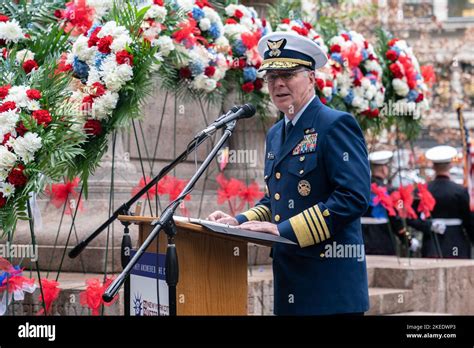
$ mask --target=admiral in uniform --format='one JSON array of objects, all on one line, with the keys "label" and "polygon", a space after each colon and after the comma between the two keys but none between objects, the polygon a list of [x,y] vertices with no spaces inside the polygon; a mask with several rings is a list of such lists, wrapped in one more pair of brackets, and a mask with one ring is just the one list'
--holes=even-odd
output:
[{"label": "admiral in uniform", "polygon": [[436,205],[431,213],[432,217],[431,221],[415,220],[407,220],[407,224],[423,232],[422,255],[424,257],[461,258],[471,258],[471,247],[469,239],[474,243],[474,232],[470,222],[470,201],[468,192],[464,187],[452,181],[449,173],[451,166],[452,159],[457,155],[457,150],[450,146],[437,146],[428,150],[425,155],[428,160],[432,161],[434,170],[436,175],[434,180],[428,183],[428,189],[436,201]]},{"label": "admiral in uniform", "polygon": [[[397,255],[397,237],[402,244],[408,244],[411,251],[416,251],[419,246],[419,241],[411,236],[411,235],[404,227],[402,220],[396,216],[390,216],[386,209],[379,205],[375,206],[371,203],[368,210],[361,219],[366,255]],[[386,187],[388,195],[392,190],[387,181],[389,174],[389,164],[393,156],[393,151],[376,151],[369,154],[369,160],[371,167],[371,183],[381,187]]]},{"label": "admiral in uniform", "polygon": [[256,206],[234,218],[220,211],[215,212],[209,216],[209,220],[236,225],[240,224],[243,229],[278,234],[293,241],[299,245],[275,245],[272,251],[274,280],[274,312],[278,315],[321,315],[351,313],[363,313],[369,309],[368,285],[365,255],[361,258],[356,251],[363,249],[363,242],[360,218],[367,210],[370,196],[370,177],[368,157],[363,133],[352,115],[326,107],[315,94],[314,86],[315,82],[314,70],[323,67],[327,61],[327,56],[315,42],[299,35],[285,32],[275,32],[262,38],[257,46],[264,59],[260,69],[267,71],[265,76],[273,103],[286,115],[269,130],[267,136],[264,174],[266,193]]}]

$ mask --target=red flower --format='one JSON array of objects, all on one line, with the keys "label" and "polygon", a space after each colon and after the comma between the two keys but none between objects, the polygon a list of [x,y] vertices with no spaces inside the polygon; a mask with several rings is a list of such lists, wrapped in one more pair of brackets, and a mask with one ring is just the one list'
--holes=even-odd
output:
[{"label": "red flower", "polygon": [[89,48],[95,46],[96,46],[100,39],[99,40],[98,36],[97,36],[101,29],[101,27],[96,27],[92,33],[91,34],[88,41],[88,46]]},{"label": "red flower", "polygon": [[243,91],[247,93],[252,93],[250,92],[254,91],[254,84],[252,82],[248,82],[244,84],[241,87]]},{"label": "red flower", "polygon": [[258,44],[259,38],[260,40],[261,35],[260,31],[258,31],[254,33],[247,32],[242,34],[241,36],[242,42],[245,46],[246,48],[250,49],[254,47]]},{"label": "red flower", "polygon": [[209,66],[205,68],[205,75],[209,77],[211,77],[215,74],[216,68],[213,66]]},{"label": "red flower", "polygon": [[17,133],[18,136],[24,136],[25,133],[29,131],[28,130],[24,125],[21,121],[15,129]]},{"label": "red flower", "polygon": [[393,38],[395,39],[391,39],[388,43],[388,45],[389,47],[394,46],[397,41],[399,41],[399,39],[397,38]]},{"label": "red flower", "polygon": [[304,28],[303,26],[303,28],[296,26],[294,26],[290,28],[292,29],[292,30],[297,32],[299,34],[303,36],[307,36],[308,34],[308,29]]},{"label": "red flower", "polygon": [[350,41],[350,38],[348,34],[346,33],[342,33],[341,35],[345,40],[346,41]]},{"label": "red flower", "polygon": [[427,187],[427,184],[418,183],[417,188],[418,186],[418,193],[420,200],[417,211],[424,214],[425,219],[430,217],[433,210],[436,204],[436,200],[435,199],[430,192]]},{"label": "red flower", "polygon": [[16,187],[21,187],[25,185],[27,183],[28,179],[24,174],[25,167],[23,165],[19,164],[17,167],[13,168],[9,175],[8,176],[8,182]]},{"label": "red flower", "polygon": [[3,14],[0,14],[0,22],[6,22],[10,20],[11,19],[7,16]]},{"label": "red flower", "polygon": [[179,77],[182,79],[187,79],[191,78],[192,74],[191,70],[187,67],[186,67],[179,69]]},{"label": "red flower", "polygon": [[27,90],[26,95],[27,93],[28,98],[38,100],[42,98],[40,91],[36,89],[29,89],[31,90]]},{"label": "red flower", "polygon": [[155,0],[153,1],[155,5],[164,6],[164,1],[162,0]]},{"label": "red flower", "polygon": [[94,96],[90,95],[88,95],[83,98],[82,103],[81,110],[84,111],[88,112],[92,110],[92,106],[94,98]]},{"label": "red flower", "polygon": [[266,20],[267,19],[262,18],[261,20],[263,28],[264,27],[266,27],[266,23],[267,25]]},{"label": "red flower", "polygon": [[102,132],[102,124],[97,120],[96,120],[91,119],[87,120],[84,126],[84,129],[87,135],[97,136],[101,134]]},{"label": "red flower", "polygon": [[316,78],[316,84],[319,90],[322,90],[325,86],[325,84],[324,80],[320,78]]},{"label": "red flower", "polygon": [[386,53],[387,60],[388,59],[392,61],[395,61],[397,59],[398,55],[396,51],[392,50],[388,50]]},{"label": "red flower", "polygon": [[11,110],[15,110],[17,108],[16,103],[12,101],[7,101],[9,102],[5,102],[1,105],[0,106],[0,113],[5,112]]},{"label": "red flower", "polygon": [[[67,181],[63,183],[53,184],[52,183],[51,188],[47,188],[46,193],[50,196],[50,200],[53,205],[57,208],[63,207],[68,200],[77,199],[79,195],[75,190],[78,186],[80,179],[76,178],[72,181]],[[65,213],[70,216],[72,212],[71,204],[67,204]],[[82,210],[82,200],[78,204],[78,209]]]},{"label": "red flower", "polygon": [[239,58],[238,62],[239,64],[238,63],[238,68],[243,69],[246,65],[246,59],[244,58]]},{"label": "red flower", "polygon": [[[50,314],[51,312],[53,302],[58,299],[60,293],[59,284],[57,281],[45,279],[41,279],[42,291],[44,297],[44,301],[46,309],[46,314]],[[41,308],[37,315],[44,315],[44,308]],[[38,299],[41,302],[43,302],[43,297],[40,291]]]},{"label": "red flower", "polygon": [[379,116],[380,110],[378,109],[372,109],[371,111],[370,109],[369,117],[372,118],[377,118]]},{"label": "red flower", "polygon": [[108,303],[104,301],[102,297],[105,291],[114,279],[108,277],[103,284],[102,284],[98,278],[87,279],[86,282],[87,285],[86,290],[80,293],[80,305],[89,307],[92,311],[92,315],[98,316],[101,305],[110,306],[118,299],[118,295],[112,301]]},{"label": "red flower", "polygon": [[111,51],[110,47],[113,41],[113,37],[109,35],[104,37],[99,40],[97,45],[98,49],[98,51],[104,54],[110,54],[111,52]]},{"label": "red flower", "polygon": [[62,10],[57,9],[57,10],[54,11],[54,16],[59,19],[62,19],[64,15],[63,13],[65,12]]},{"label": "red flower", "polygon": [[255,90],[259,90],[263,88],[263,79],[259,79],[257,78],[254,82],[254,84]]},{"label": "red flower", "polygon": [[235,17],[239,19],[243,17],[243,15],[242,11],[241,11],[237,9],[236,11],[235,9],[234,16]]},{"label": "red flower", "polygon": [[116,53],[116,60],[118,64],[127,64],[131,66],[133,66],[134,60],[134,58],[132,54],[125,50],[123,50]]},{"label": "red flower", "polygon": [[[151,178],[148,176],[146,176],[145,179],[142,177],[139,182],[137,186],[135,186],[132,190],[132,195],[134,196],[144,188],[147,184],[151,182]],[[155,185],[147,191],[148,195],[146,196],[150,198],[150,199],[156,196],[158,192],[158,185]]]},{"label": "red flower", "polygon": [[3,138],[3,140],[0,144],[3,145],[7,144],[5,143],[8,142],[11,137],[11,133],[6,133]]},{"label": "red flower", "polygon": [[94,97],[94,98],[103,96],[106,92],[105,86],[99,82],[96,82],[92,84],[93,89],[92,90],[91,96]]},{"label": "red flower", "polygon": [[3,195],[3,193],[0,193],[0,208],[4,207],[6,205],[7,201],[7,200]]},{"label": "red flower", "polygon": [[281,20],[281,23],[288,24],[290,24],[290,19],[289,18],[285,18]]},{"label": "red flower", "polygon": [[340,45],[336,44],[332,45],[330,48],[330,52],[334,52],[338,53],[341,52],[341,48]]},{"label": "red flower", "polygon": [[324,97],[320,97],[320,101],[324,104],[326,105],[327,103],[327,99]]},{"label": "red flower", "polygon": [[33,112],[32,117],[36,120],[39,125],[43,125],[45,127],[49,126],[48,125],[52,120],[52,118],[50,114],[47,110],[38,110]]},{"label": "red flower", "polygon": [[400,80],[404,76],[402,71],[400,67],[397,63],[391,63],[389,67],[390,71],[391,71],[395,78],[399,78]]},{"label": "red flower", "polygon": [[225,24],[236,24],[238,23],[235,19],[231,18],[228,18],[225,22]]},{"label": "red flower", "polygon": [[411,184],[406,186],[400,186],[399,190],[392,192],[390,196],[391,196],[393,204],[398,213],[401,218],[408,218],[417,219],[417,215],[412,206],[413,202],[413,194],[412,196],[413,188]]},{"label": "red flower", "polygon": [[305,27],[305,28],[309,30],[313,28],[313,26],[308,22],[303,22],[303,24]]},{"label": "red flower", "polygon": [[228,179],[221,172],[216,178],[217,183],[219,184],[218,195],[218,204],[222,204],[238,196],[242,189],[245,185],[239,180],[234,178]]},{"label": "red flower", "polygon": [[333,82],[330,80],[326,80],[325,83],[326,87],[331,87],[332,89],[333,85]]},{"label": "red flower", "polygon": [[424,98],[424,97],[423,93],[419,93],[415,101],[417,103],[421,102]]},{"label": "red flower", "polygon": [[35,69],[39,69],[37,68],[39,67],[35,60],[28,60],[24,62],[22,66],[27,75],[28,74]]},{"label": "red flower", "polygon": [[393,202],[387,192],[387,188],[382,186],[378,186],[376,183],[372,183],[371,186],[371,191],[375,196],[373,199],[373,204],[376,205],[381,204],[387,211],[390,217],[391,216],[395,216],[396,214],[395,210],[394,209]]},{"label": "red flower", "polygon": [[242,182],[242,186],[240,191],[238,194],[242,201],[241,206],[242,204],[242,209],[245,203],[247,203],[252,206],[253,206],[256,200],[258,200],[263,197],[264,193],[264,192],[260,191],[258,184],[256,182],[252,182],[249,186],[245,186]]},{"label": "red flower", "polygon": [[423,65],[425,66],[421,66],[421,73],[426,84],[427,84],[431,87],[436,81],[436,77],[433,66],[431,65]]}]

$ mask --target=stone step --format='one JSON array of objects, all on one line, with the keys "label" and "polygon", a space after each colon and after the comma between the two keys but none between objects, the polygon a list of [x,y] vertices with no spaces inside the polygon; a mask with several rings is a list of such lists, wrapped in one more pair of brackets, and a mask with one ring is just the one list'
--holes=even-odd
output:
[{"label": "stone step", "polygon": [[369,287],[369,295],[370,307],[366,315],[382,315],[405,312],[413,310],[413,293],[411,290],[403,289],[379,288]]},{"label": "stone step", "polygon": [[442,316],[451,315],[453,314],[447,313],[438,313],[432,312],[414,311],[410,311],[412,312],[407,312],[391,314],[389,315],[394,316]]}]

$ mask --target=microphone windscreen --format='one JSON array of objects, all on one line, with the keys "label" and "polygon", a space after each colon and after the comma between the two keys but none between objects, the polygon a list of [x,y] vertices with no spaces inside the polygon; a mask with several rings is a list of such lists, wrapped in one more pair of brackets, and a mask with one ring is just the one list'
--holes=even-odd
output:
[{"label": "microphone windscreen", "polygon": [[244,111],[243,116],[244,118],[248,118],[253,117],[256,112],[256,108],[252,104],[248,103],[242,107]]}]

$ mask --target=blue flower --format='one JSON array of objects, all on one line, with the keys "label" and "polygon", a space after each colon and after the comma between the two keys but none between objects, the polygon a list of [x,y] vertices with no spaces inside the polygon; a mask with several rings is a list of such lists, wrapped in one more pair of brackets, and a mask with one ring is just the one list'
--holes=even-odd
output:
[{"label": "blue flower", "polygon": [[267,27],[263,27],[262,36],[262,37],[266,35],[268,32],[268,28]]},{"label": "blue flower", "polygon": [[400,48],[395,46],[392,46],[391,49],[392,50],[396,52],[397,52],[397,56],[399,56],[401,53],[402,52]]},{"label": "blue flower", "polygon": [[81,81],[81,82],[86,83],[88,78],[89,70],[90,69],[88,65],[84,62],[78,59],[78,57],[74,57],[73,65],[73,69],[75,74]]},{"label": "blue flower", "polygon": [[342,65],[344,64],[343,58],[342,57],[340,53],[332,53],[331,55],[331,59],[332,59]]},{"label": "blue flower", "polygon": [[244,55],[247,49],[245,45],[243,44],[242,40],[235,40],[235,41],[232,48],[233,48],[233,51],[239,56],[240,56]]},{"label": "blue flower", "polygon": [[412,89],[413,90],[410,90],[407,96],[407,99],[410,101],[414,102],[417,98],[419,94],[417,91]]},{"label": "blue flower", "polygon": [[205,15],[203,11],[198,7],[194,7],[192,11],[192,15],[195,20],[198,21],[202,19]]},{"label": "blue flower", "polygon": [[3,282],[7,277],[8,273],[6,272],[4,272],[0,274],[0,286],[1,286]]},{"label": "blue flower", "polygon": [[345,103],[349,105],[352,105],[352,102],[354,98],[354,95],[352,90],[350,90],[348,94],[343,98]]},{"label": "blue flower", "polygon": [[204,68],[202,64],[200,62],[196,62],[196,61],[190,63],[189,67],[191,71],[193,76],[196,76],[203,73],[204,72]]},{"label": "blue flower", "polygon": [[95,63],[94,63],[97,69],[99,69],[101,67],[103,60],[109,55],[98,52],[97,52],[95,56]]},{"label": "blue flower", "polygon": [[221,31],[219,27],[216,23],[212,23],[210,28],[209,31],[208,31],[212,38],[216,39],[220,37],[221,35]]},{"label": "blue flower", "polygon": [[243,69],[243,77],[245,82],[252,82],[256,80],[257,76],[257,70],[253,67],[248,67]]},{"label": "blue flower", "polygon": [[368,54],[367,50],[366,49],[362,49],[362,52],[363,60],[367,60],[369,55]]}]

